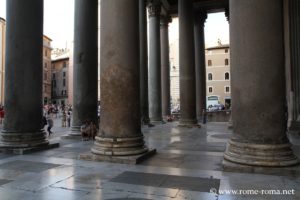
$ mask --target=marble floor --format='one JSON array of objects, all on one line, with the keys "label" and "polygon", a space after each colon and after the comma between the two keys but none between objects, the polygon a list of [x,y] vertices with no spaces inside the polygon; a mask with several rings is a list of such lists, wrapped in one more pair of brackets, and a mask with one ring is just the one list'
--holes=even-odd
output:
[{"label": "marble floor", "polygon": [[[82,161],[77,159],[79,154],[88,152],[93,143],[92,141],[84,141],[72,139],[63,139],[62,136],[68,133],[68,128],[53,127],[54,132],[49,141],[61,143],[59,148],[23,155],[12,155],[0,154],[0,200],[98,200],[102,199],[113,200],[122,199],[143,200],[147,199],[160,200],[180,199],[203,200],[237,200],[241,199],[252,200],[279,200],[300,199],[300,166],[285,168],[260,169],[258,173],[249,173],[245,171],[223,171],[222,165],[223,155],[227,141],[230,137],[231,131],[227,129],[226,123],[209,123],[201,128],[179,128],[175,122],[156,126],[151,128],[143,127],[146,142],[149,147],[157,149],[157,154],[137,165],[131,165],[101,162]],[[294,151],[300,158],[300,137],[296,134],[291,134],[290,138],[294,145]],[[58,119],[55,124],[59,125]]]}]

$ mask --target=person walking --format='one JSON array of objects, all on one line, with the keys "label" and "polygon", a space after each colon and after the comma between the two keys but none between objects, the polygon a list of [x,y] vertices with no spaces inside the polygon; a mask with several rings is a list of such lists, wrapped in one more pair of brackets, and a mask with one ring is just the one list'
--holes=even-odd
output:
[{"label": "person walking", "polygon": [[48,112],[47,119],[47,123],[48,125],[47,130],[49,137],[53,132],[51,130],[52,126],[53,128],[54,123],[52,117],[52,113],[50,112]]}]

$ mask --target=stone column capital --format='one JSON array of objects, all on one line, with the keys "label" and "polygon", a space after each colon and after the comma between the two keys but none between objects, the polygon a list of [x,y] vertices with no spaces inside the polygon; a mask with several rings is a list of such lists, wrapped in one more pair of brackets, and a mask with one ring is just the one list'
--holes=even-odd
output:
[{"label": "stone column capital", "polygon": [[168,15],[166,16],[162,16],[164,15],[160,16],[160,25],[163,26],[168,26],[170,22],[171,24],[172,21],[172,17]]},{"label": "stone column capital", "polygon": [[161,13],[161,1],[159,0],[149,0],[147,1],[147,5],[149,16],[150,17],[159,17]]},{"label": "stone column capital", "polygon": [[195,19],[195,23],[199,23],[203,26],[204,26],[204,22],[205,24],[207,18],[207,14],[206,11],[197,11],[197,13],[196,11],[194,15]]}]

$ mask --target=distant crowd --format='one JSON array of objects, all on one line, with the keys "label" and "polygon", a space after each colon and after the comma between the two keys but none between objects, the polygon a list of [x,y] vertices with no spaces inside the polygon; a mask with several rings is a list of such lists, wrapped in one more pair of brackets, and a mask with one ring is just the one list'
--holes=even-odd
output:
[{"label": "distant crowd", "polygon": [[64,127],[70,127],[71,125],[72,107],[71,105],[61,105],[59,106],[55,104],[45,104],[43,108],[43,122],[44,128],[47,124],[47,131],[49,135],[49,137],[52,133],[52,131],[51,130],[54,125],[53,117],[54,118],[61,118],[61,126]]}]

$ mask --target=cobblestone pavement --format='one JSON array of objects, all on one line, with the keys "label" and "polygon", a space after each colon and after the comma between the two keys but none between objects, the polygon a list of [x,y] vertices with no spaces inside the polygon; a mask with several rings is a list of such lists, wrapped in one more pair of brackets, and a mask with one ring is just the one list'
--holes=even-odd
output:
[{"label": "cobblestone pavement", "polygon": [[[236,172],[226,172],[222,170],[223,153],[225,149],[227,140],[230,138],[231,132],[224,123],[210,123],[201,128],[178,128],[176,122],[157,126],[150,128],[144,126],[143,131],[148,146],[157,149],[157,154],[138,165],[131,165],[77,160],[78,155],[89,151],[94,142],[90,141],[81,141],[81,139],[64,139],[60,137],[68,133],[69,129],[60,127],[60,119],[55,119],[54,134],[49,138],[51,142],[60,142],[60,148],[23,155],[12,155],[0,154],[0,200],[71,200],[130,199],[141,200],[146,199],[161,200],[178,199],[213,200],[258,199],[265,200],[300,199],[300,166],[270,169],[262,168],[255,174],[242,171]],[[300,138],[295,134],[291,134],[291,141],[296,144],[294,148],[296,154],[300,157]],[[284,195],[278,193],[289,193]]]}]

